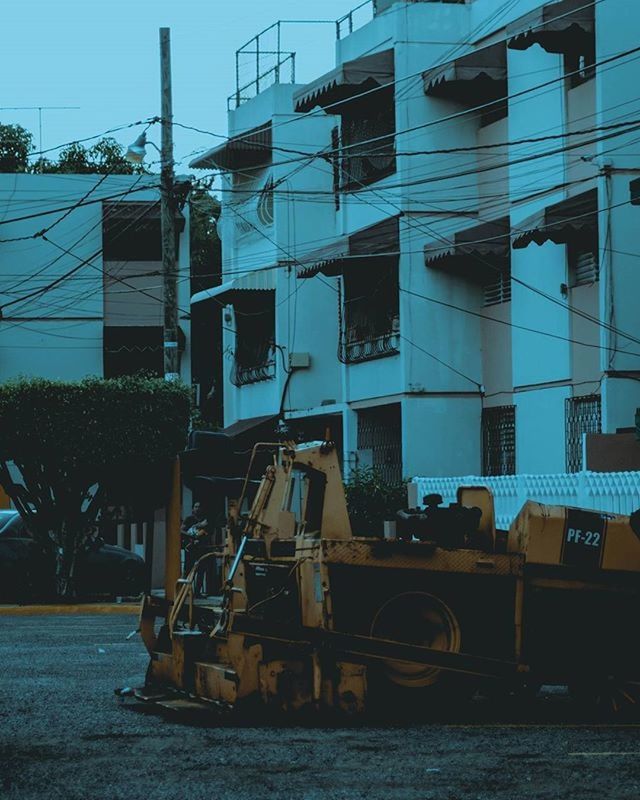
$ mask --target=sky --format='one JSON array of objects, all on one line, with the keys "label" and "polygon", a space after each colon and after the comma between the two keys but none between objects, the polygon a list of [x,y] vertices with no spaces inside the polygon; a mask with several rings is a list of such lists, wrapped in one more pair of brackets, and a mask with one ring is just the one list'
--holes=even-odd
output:
[{"label": "sky", "polygon": [[[337,20],[360,3],[356,0],[134,0],[0,0],[2,27],[0,50],[0,123],[19,123],[34,133],[34,146],[38,149],[38,112],[34,110],[8,110],[7,106],[79,106],[70,110],[43,110],[43,149],[52,147],[160,114],[159,59],[159,27],[171,28],[174,121],[221,135],[227,132],[227,97],[235,91],[235,50],[277,20]],[[325,24],[293,24],[282,26],[282,50],[297,51],[296,82],[306,83],[334,66],[335,25]],[[177,172],[185,172],[194,152],[208,149],[221,139],[175,128],[174,136]],[[135,139],[142,128],[134,128],[111,134],[125,146]],[[246,57],[241,66],[243,82],[253,78],[253,57]],[[161,143],[158,126],[149,132],[148,139]],[[148,161],[159,158],[153,149],[149,149]]]}]

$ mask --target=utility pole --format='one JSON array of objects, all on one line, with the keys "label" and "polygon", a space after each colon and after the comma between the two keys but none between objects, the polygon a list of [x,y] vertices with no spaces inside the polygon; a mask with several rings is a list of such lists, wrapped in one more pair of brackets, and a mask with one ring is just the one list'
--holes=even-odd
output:
[{"label": "utility pole", "polygon": [[164,370],[165,380],[172,381],[180,378],[179,364],[177,290],[175,217],[176,203],[174,188],[174,165],[173,158],[171,60],[170,45],[170,28],[160,28],[161,95],[161,220],[164,314]]}]

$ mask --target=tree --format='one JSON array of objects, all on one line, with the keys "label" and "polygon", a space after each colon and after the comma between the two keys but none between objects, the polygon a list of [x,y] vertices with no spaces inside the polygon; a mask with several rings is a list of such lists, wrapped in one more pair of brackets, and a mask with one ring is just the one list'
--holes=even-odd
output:
[{"label": "tree", "polygon": [[57,162],[44,161],[42,171],[52,173],[93,174],[138,174],[146,172],[141,165],[134,165],[126,160],[124,148],[114,139],[109,136],[100,140],[89,148],[78,142],[71,143],[61,150]]},{"label": "tree", "polygon": [[204,289],[209,288],[219,283],[221,268],[221,250],[220,241],[217,230],[217,222],[219,218],[221,209],[219,200],[211,195],[207,188],[196,186],[191,189],[189,196],[190,220],[190,258],[192,281],[191,290],[193,294]]},{"label": "tree", "polygon": [[141,376],[105,380],[92,378],[77,382],[57,382],[37,378],[16,380],[0,386],[0,483],[11,498],[37,542],[56,568],[58,594],[71,598],[74,593],[74,570],[77,557],[93,527],[110,505],[125,505],[142,513],[165,504],[169,487],[170,467],[177,453],[184,449],[190,414],[190,389],[185,385]]},{"label": "tree", "polygon": [[32,134],[20,125],[8,125],[0,124],[0,173],[10,173],[25,172],[29,171],[28,157],[32,148],[33,140]]}]

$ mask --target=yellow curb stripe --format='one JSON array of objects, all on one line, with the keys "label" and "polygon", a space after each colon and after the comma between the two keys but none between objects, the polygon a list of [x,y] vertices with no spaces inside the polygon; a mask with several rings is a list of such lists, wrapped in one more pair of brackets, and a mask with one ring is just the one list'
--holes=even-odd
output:
[{"label": "yellow curb stripe", "polygon": [[108,603],[106,604],[63,604],[16,606],[0,606],[0,616],[29,616],[52,615],[89,615],[93,614],[100,615],[134,615],[139,613],[140,603]]}]

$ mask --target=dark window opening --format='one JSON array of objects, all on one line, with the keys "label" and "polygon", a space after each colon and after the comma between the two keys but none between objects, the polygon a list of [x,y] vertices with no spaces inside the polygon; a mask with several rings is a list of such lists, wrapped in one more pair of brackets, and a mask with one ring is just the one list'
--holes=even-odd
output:
[{"label": "dark window opening", "polygon": [[583,434],[602,433],[601,412],[601,399],[599,395],[588,395],[565,399],[566,452],[566,470],[571,473],[581,471],[583,467]]},{"label": "dark window opening", "polygon": [[398,259],[394,257],[379,257],[346,268],[343,279],[344,285],[344,304],[341,331],[341,362],[352,363],[395,354],[399,352],[399,308]]},{"label": "dark window opening", "polygon": [[236,323],[236,337],[234,363],[231,379],[234,385],[239,386],[275,378],[275,306],[274,291],[245,291],[243,297],[234,303]]},{"label": "dark window opening", "polygon": [[599,281],[598,239],[596,230],[589,237],[578,242],[569,242],[567,249],[569,272],[569,287],[575,287],[589,285]]},{"label": "dark window opening", "polygon": [[482,410],[483,473],[486,476],[515,475],[516,467],[515,409],[515,405],[486,408]]},{"label": "dark window opening", "polygon": [[401,404],[390,404],[358,411],[357,437],[358,459],[359,466],[372,468],[384,480],[390,484],[399,485],[402,481],[402,447],[401,424]]},{"label": "dark window opening", "polygon": [[358,100],[351,100],[342,112],[341,143],[341,190],[356,190],[394,173],[396,169],[395,148],[395,105],[393,86],[377,91]]},{"label": "dark window opening", "polygon": [[137,374],[143,372],[158,377],[164,375],[163,334],[163,328],[154,326],[109,326],[104,328],[103,339],[103,365],[105,378],[113,378]]},{"label": "dark window opening", "polygon": [[595,77],[595,64],[596,60],[595,45],[595,37],[591,36],[585,38],[583,47],[579,50],[572,50],[564,54],[564,71],[569,89],[575,88],[587,82]]},{"label": "dark window opening", "polygon": [[103,257],[105,261],[162,261],[162,243],[160,219],[144,219],[144,209],[137,217],[109,219],[105,218],[103,226]]}]

